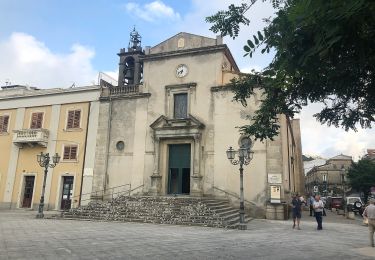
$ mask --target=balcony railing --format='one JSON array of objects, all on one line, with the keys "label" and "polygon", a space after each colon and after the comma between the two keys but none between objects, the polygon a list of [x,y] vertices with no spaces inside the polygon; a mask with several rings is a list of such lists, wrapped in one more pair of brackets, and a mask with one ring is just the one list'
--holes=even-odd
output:
[{"label": "balcony railing", "polygon": [[48,140],[49,134],[49,130],[45,129],[24,129],[20,130],[14,130],[13,143],[18,146],[22,147],[25,144],[32,146],[39,145],[43,147],[47,147]]},{"label": "balcony railing", "polygon": [[126,85],[124,86],[118,86],[110,88],[109,89],[110,94],[111,96],[116,95],[124,95],[131,94],[140,93],[140,85]]}]

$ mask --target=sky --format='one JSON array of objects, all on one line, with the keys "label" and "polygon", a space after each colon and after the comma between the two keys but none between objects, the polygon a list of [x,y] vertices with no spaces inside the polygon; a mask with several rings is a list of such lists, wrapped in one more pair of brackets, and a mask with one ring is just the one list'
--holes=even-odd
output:
[{"label": "sky", "polygon": [[[100,70],[116,78],[118,62],[117,54],[120,48],[127,47],[131,30],[135,27],[142,37],[142,46],[153,46],[180,32],[186,32],[216,38],[215,34],[209,30],[210,25],[204,22],[206,17],[226,8],[231,3],[241,3],[241,0],[126,0],[66,0],[62,1],[52,0],[0,0],[0,86],[7,82],[44,88],[78,86],[96,84]],[[328,158],[341,153],[352,156],[355,160],[364,155],[367,148],[375,148],[375,130],[361,130],[354,132],[320,125],[311,115],[319,111],[320,104],[311,104],[300,113],[303,153]],[[269,3],[258,1],[248,14],[251,22],[249,27],[242,27],[240,36],[234,40],[228,37],[224,37],[224,42],[228,45],[242,72],[249,72],[253,69],[260,70],[269,64],[273,56],[256,53],[252,59],[243,56],[243,46],[251,35],[265,27],[262,18],[272,17],[275,11]]]}]

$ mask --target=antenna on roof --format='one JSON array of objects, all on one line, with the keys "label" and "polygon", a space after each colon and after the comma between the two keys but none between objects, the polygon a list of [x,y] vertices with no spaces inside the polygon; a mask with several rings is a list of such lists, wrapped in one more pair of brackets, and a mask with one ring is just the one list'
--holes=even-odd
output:
[{"label": "antenna on roof", "polygon": [[11,84],[10,80],[8,79],[6,79],[5,82],[5,86],[10,86]]}]

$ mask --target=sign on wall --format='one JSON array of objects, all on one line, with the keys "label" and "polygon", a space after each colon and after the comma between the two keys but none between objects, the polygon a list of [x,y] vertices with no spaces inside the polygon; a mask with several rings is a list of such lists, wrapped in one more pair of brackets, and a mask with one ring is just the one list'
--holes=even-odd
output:
[{"label": "sign on wall", "polygon": [[268,183],[273,184],[281,184],[282,182],[282,174],[268,174]]},{"label": "sign on wall", "polygon": [[279,185],[271,185],[270,188],[270,202],[273,203],[281,203],[281,186]]}]

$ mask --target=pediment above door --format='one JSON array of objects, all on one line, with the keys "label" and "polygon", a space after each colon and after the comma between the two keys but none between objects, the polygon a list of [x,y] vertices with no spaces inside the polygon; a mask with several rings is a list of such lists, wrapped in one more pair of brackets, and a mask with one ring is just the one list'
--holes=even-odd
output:
[{"label": "pediment above door", "polygon": [[188,118],[180,119],[170,119],[163,115],[162,115],[149,126],[155,131],[155,136],[160,138],[189,137],[193,137],[195,138],[200,135],[202,131],[205,127],[205,125],[197,119],[190,114]]}]

